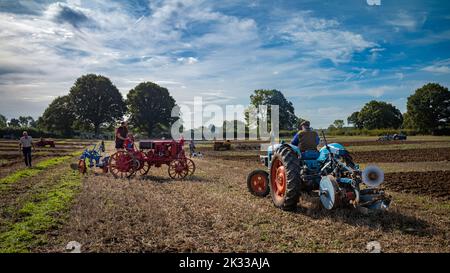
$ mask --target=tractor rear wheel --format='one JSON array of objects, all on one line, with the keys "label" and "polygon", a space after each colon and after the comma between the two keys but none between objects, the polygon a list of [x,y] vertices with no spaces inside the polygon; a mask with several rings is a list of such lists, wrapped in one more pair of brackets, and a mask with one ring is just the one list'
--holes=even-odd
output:
[{"label": "tractor rear wheel", "polygon": [[299,199],[301,186],[300,169],[300,162],[294,150],[288,145],[283,145],[277,149],[273,156],[270,167],[270,191],[274,205],[279,208],[285,210],[292,210],[296,209]]},{"label": "tractor rear wheel", "polygon": [[262,170],[255,170],[248,175],[247,180],[247,185],[249,192],[256,196],[260,197],[264,197],[268,195],[270,191],[269,184],[269,175],[266,171]]}]

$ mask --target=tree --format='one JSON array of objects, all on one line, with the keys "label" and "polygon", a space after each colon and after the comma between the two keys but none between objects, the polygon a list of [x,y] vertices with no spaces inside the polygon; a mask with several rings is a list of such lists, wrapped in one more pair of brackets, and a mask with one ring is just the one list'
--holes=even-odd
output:
[{"label": "tree", "polygon": [[[250,101],[251,105],[257,109],[260,105],[264,105],[268,106],[267,121],[270,122],[271,120],[271,110],[270,105],[279,105],[279,129],[284,130],[289,130],[296,129],[296,127],[298,120],[294,112],[295,110],[292,102],[288,101],[280,91],[276,90],[266,90],[261,89],[253,91],[255,92],[250,97]],[[246,116],[247,122],[248,125],[248,116]]]},{"label": "tree", "polygon": [[409,96],[407,102],[407,106],[408,126],[413,127],[424,133],[434,133],[438,130],[444,127],[448,127],[450,122],[450,92],[447,88],[435,83],[428,83],[415,91],[413,95]]},{"label": "tree", "polygon": [[21,116],[18,118],[20,125],[20,127],[31,127],[30,123],[34,123],[34,119],[30,116]]},{"label": "tree", "polygon": [[7,120],[5,116],[0,114],[0,128],[8,127],[7,126]]},{"label": "tree", "polygon": [[334,127],[339,128],[337,129],[342,129],[344,126],[344,121],[342,120],[335,120],[333,123]]},{"label": "tree", "polygon": [[93,128],[97,136],[101,125],[114,123],[122,118],[126,110],[126,106],[124,102],[121,94],[115,85],[106,77],[100,75],[88,74],[77,79],[69,94],[71,104],[72,104],[76,118],[81,122],[94,127]]},{"label": "tree", "polygon": [[43,114],[39,122],[39,126],[46,130],[53,132],[58,132],[64,135],[69,136],[73,133],[73,124],[75,120],[75,116],[72,104],[69,96],[62,96],[54,99],[46,109]]},{"label": "tree", "polygon": [[13,118],[9,121],[8,126],[11,127],[20,127],[20,121],[18,119],[14,118]]},{"label": "tree", "polygon": [[171,116],[172,109],[176,106],[176,102],[167,89],[151,82],[143,82],[138,85],[127,94],[127,105],[130,116],[129,120],[132,125],[142,131],[147,133],[150,136],[161,129],[168,128],[170,129],[171,124],[179,118]]},{"label": "tree", "polygon": [[369,129],[399,128],[402,125],[403,119],[401,112],[397,108],[391,104],[385,102],[372,100],[364,106],[361,110],[358,115],[358,120],[364,128]]},{"label": "tree", "polygon": [[359,129],[363,128],[358,116],[359,114],[359,113],[357,110],[356,112],[354,112],[347,118],[347,122],[349,125],[351,124],[358,129]]}]

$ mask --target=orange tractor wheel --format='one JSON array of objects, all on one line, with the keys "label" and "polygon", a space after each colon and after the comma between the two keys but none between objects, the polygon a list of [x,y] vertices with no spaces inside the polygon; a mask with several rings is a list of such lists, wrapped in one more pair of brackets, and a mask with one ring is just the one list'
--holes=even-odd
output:
[{"label": "orange tractor wheel", "polygon": [[296,209],[299,199],[302,182],[300,176],[300,165],[299,160],[294,150],[288,145],[282,145],[274,154],[270,166],[270,190],[273,202],[275,206],[284,210],[292,210]]},{"label": "orange tractor wheel", "polygon": [[268,195],[270,191],[269,184],[269,175],[266,171],[262,170],[255,170],[248,175],[247,180],[247,185],[249,192],[256,196],[260,197],[264,197]]}]

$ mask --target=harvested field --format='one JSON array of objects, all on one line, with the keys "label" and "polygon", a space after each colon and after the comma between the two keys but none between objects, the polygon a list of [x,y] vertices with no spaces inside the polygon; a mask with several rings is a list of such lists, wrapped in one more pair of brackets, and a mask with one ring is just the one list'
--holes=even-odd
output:
[{"label": "harvested field", "polygon": [[[414,154],[408,154],[407,150],[379,151],[355,153],[361,161],[373,162],[374,155],[383,154],[381,160],[391,160],[380,165],[393,167],[386,174],[385,188],[394,200],[389,212],[366,214],[357,210],[343,209],[328,211],[321,209],[317,198],[303,195],[295,212],[284,212],[274,207],[270,198],[258,198],[247,192],[246,177],[253,170],[263,168],[258,160],[259,152],[237,150],[218,152],[206,149],[201,144],[198,149],[204,153],[204,158],[194,158],[197,167],[194,177],[181,181],[170,180],[167,173],[167,165],[160,168],[151,168],[149,175],[130,179],[115,179],[109,174],[100,174],[91,170],[81,181],[66,188],[62,182],[71,171],[68,165],[77,161],[76,157],[45,169],[31,178],[20,178],[3,190],[0,205],[0,249],[5,251],[62,252],[68,241],[74,240],[82,243],[82,252],[296,252],[365,252],[367,242],[374,239],[380,242],[383,252],[449,252],[448,236],[450,232],[450,195],[446,178],[450,172],[450,163],[444,160],[436,161],[402,161],[391,163],[395,153],[414,160]],[[26,214],[46,209],[53,202],[48,199],[59,187],[64,192],[69,192],[73,201],[61,203],[57,210],[50,209],[46,215],[54,219],[51,225],[45,224],[42,229],[32,229],[40,223],[29,222],[31,218]],[[22,223],[30,226],[31,237],[20,237]],[[6,241],[14,237],[23,238],[16,242]],[[113,153],[112,144],[108,143],[108,154]],[[442,153],[433,159],[447,158]],[[435,165],[447,170],[439,172]],[[425,158],[424,151],[415,151]],[[12,173],[22,170],[17,168]]]}]

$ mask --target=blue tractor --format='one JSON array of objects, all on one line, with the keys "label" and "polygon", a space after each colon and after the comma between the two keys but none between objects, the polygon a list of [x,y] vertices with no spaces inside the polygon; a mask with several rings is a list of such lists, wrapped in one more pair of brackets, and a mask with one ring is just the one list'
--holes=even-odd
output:
[{"label": "blue tractor", "polygon": [[369,209],[387,209],[392,199],[383,191],[377,187],[384,181],[384,174],[380,169],[374,166],[369,166],[363,171],[354,163],[350,154],[341,144],[335,143],[328,144],[323,134],[325,145],[318,151],[307,151],[301,152],[297,146],[285,143],[269,145],[266,155],[260,155],[261,161],[268,170],[256,170],[249,174],[247,184],[249,191],[256,196],[265,197],[270,193],[275,206],[284,210],[295,210],[302,192],[318,195],[323,208],[330,210],[341,206],[365,207]]}]

